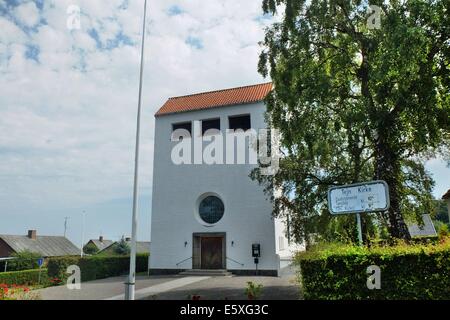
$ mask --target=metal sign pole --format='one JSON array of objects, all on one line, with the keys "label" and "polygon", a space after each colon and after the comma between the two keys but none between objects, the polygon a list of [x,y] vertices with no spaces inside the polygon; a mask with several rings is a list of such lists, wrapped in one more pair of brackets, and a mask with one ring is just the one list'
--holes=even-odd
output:
[{"label": "metal sign pole", "polygon": [[388,210],[390,206],[389,192],[389,188],[386,182],[382,180],[377,180],[375,181],[371,181],[331,187],[328,191],[328,207],[331,214],[333,215],[356,214],[356,220],[359,246],[363,246],[362,225],[361,214],[364,213],[366,214],[372,212],[383,212]]},{"label": "metal sign pole", "polygon": [[41,275],[42,266],[40,266],[39,270],[38,281],[38,285],[40,285]]},{"label": "metal sign pole", "polygon": [[38,260],[39,270],[38,281],[38,285],[40,284],[41,276],[42,267],[44,263],[44,258],[39,258]]},{"label": "metal sign pole", "polygon": [[356,214],[357,222],[358,237],[359,245],[361,246],[363,245],[362,232],[361,218],[360,213],[358,213]]}]

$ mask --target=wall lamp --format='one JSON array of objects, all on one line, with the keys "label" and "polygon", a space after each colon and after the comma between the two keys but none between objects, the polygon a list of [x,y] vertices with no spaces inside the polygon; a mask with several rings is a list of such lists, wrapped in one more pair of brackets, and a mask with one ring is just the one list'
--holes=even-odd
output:
[{"label": "wall lamp", "polygon": [[188,243],[186,240],[184,243],[185,248],[186,246],[187,248]]}]

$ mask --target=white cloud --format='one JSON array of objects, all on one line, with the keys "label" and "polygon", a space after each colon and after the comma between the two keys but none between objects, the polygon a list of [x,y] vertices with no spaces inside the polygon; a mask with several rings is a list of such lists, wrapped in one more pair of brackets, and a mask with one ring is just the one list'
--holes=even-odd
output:
[{"label": "white cloud", "polygon": [[19,21],[27,26],[32,27],[39,23],[40,19],[39,11],[36,5],[33,1],[29,1],[16,7],[14,11],[14,14]]},{"label": "white cloud", "polygon": [[25,41],[26,37],[25,33],[17,26],[12,22],[0,16],[0,43],[7,45],[11,43],[20,43],[24,41]]}]

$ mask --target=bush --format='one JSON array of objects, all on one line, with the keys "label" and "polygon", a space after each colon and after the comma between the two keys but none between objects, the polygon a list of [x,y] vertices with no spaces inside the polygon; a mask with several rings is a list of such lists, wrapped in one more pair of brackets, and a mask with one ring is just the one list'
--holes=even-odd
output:
[{"label": "bush", "polygon": [[[81,270],[81,281],[88,281],[123,275],[129,272],[129,256],[90,256],[88,257],[67,257],[51,258],[48,263],[48,275],[51,279],[55,279],[65,282],[69,276],[66,272],[68,266],[73,265],[79,266]],[[148,270],[148,254],[143,255],[137,255],[136,264],[136,272],[143,272]]]},{"label": "bush", "polygon": [[[300,266],[301,274],[300,280],[305,299],[347,299],[351,300],[358,299],[448,299],[450,295],[450,240],[434,245],[399,245],[392,247],[381,247],[367,248],[344,245],[324,245],[317,247],[311,251],[297,254],[296,263]],[[381,290],[368,290],[367,285],[368,275],[367,268],[372,265],[380,266],[381,272]]]},{"label": "bush", "polygon": [[444,225],[441,225],[438,232],[438,236],[440,240],[442,240],[448,237],[449,237],[450,234],[448,226],[446,224],[442,224]]},{"label": "bush", "polygon": [[66,273],[68,267],[72,265],[79,265],[80,257],[58,257],[54,258],[50,258],[47,265],[49,279],[56,280],[57,278],[59,283],[60,282],[67,279],[69,275],[69,274]]},{"label": "bush", "polygon": [[100,251],[99,250],[96,245],[92,244],[94,243],[88,243],[90,244],[86,244],[83,248],[83,252],[86,254],[96,254]]},{"label": "bush", "polygon": [[120,255],[129,255],[131,250],[129,244],[123,239],[122,239],[115,245],[114,249],[114,253]]},{"label": "bush", "polygon": [[439,239],[438,236],[419,236],[411,239],[411,243],[413,244],[420,245],[433,245],[439,243]]},{"label": "bush", "polygon": [[[51,283],[47,274],[47,269],[42,268],[41,270],[38,269],[21,271],[9,272],[0,273],[0,284],[13,285],[17,285],[36,286],[34,285],[50,286]],[[39,280],[39,273],[41,273],[40,278],[40,283]]]},{"label": "bush", "polygon": [[37,269],[39,268],[38,261],[41,257],[41,255],[37,253],[35,253],[28,251],[24,251],[16,253],[15,253],[10,256],[16,259],[8,260],[7,271],[15,271],[28,270]]},{"label": "bush", "polygon": [[35,292],[32,292],[29,287],[23,286],[0,284],[0,300],[38,300],[40,295]]},{"label": "bush", "polygon": [[247,281],[247,286],[245,290],[245,294],[246,294],[249,300],[259,299],[260,296],[262,292],[263,286],[262,284],[256,284],[251,281]]}]

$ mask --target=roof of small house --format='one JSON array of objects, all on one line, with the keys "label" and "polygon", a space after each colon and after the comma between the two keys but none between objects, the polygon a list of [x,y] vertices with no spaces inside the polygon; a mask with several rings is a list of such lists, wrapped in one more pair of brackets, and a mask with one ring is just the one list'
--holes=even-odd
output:
[{"label": "roof of small house", "polygon": [[442,199],[446,200],[449,199],[450,199],[450,189],[443,195]]},{"label": "roof of small house", "polygon": [[113,244],[115,242],[112,240],[105,240],[105,239],[101,241],[102,240],[96,239],[92,239],[87,243],[92,243],[97,247],[99,251],[101,251],[107,248]]},{"label": "roof of small house", "polygon": [[[137,241],[136,244],[136,251],[138,254],[149,253],[150,253],[150,242],[141,241]],[[120,241],[116,241],[118,242],[114,242],[110,247],[106,248],[109,250],[112,250],[108,248],[112,248],[118,245]],[[130,247],[131,245],[131,240],[126,240],[126,242]]]},{"label": "roof of small house", "polygon": [[262,101],[265,99],[272,89],[273,86],[271,82],[267,83],[253,85],[214,91],[170,98],[168,100],[159,110],[154,116],[159,116],[176,113],[200,110],[219,107],[254,103]]},{"label": "roof of small house", "polygon": [[430,215],[429,214],[425,214],[421,216],[424,224],[421,227],[418,223],[410,224],[408,225],[408,229],[411,236],[411,237],[432,236],[437,236],[437,233]]},{"label": "roof of small house", "polygon": [[[139,253],[149,253],[150,251],[150,242],[137,241],[137,248],[136,252]],[[131,244],[131,241],[127,243]]]},{"label": "roof of small house", "polygon": [[16,252],[29,251],[40,254],[44,257],[76,255],[80,254],[80,249],[75,246],[71,241],[66,238],[62,236],[36,236],[36,239],[32,239],[25,235],[0,235],[0,239],[4,241],[12,250]]}]

